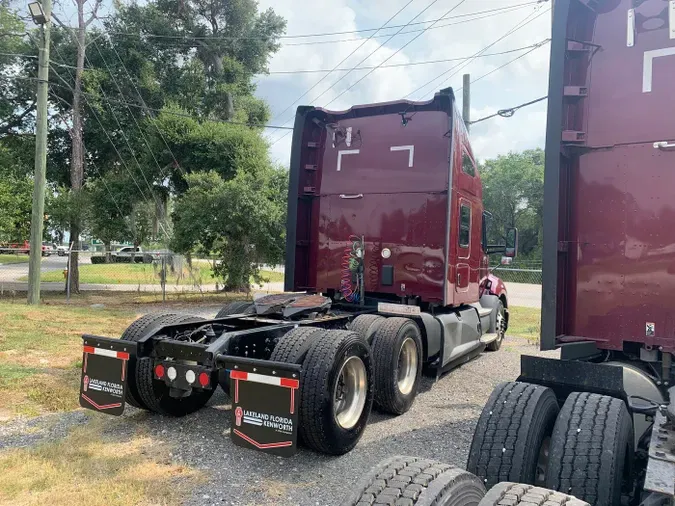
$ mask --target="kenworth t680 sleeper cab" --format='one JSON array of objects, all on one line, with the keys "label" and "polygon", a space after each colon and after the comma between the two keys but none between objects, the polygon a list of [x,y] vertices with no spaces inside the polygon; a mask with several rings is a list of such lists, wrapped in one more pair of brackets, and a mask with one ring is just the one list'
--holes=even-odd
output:
[{"label": "kenworth t680 sleeper cab", "polygon": [[508,324],[508,302],[505,285],[488,271],[488,253],[515,256],[517,237],[515,229],[507,230],[505,246],[487,245],[490,214],[483,210],[480,179],[463,121],[458,115],[452,90],[445,90],[427,102],[398,102],[360,106],[340,113],[300,106],[296,115],[290,172],[285,283],[286,293],[228,305],[212,320],[177,314],[149,314],[134,322],[119,339],[85,335],[80,405],[109,414],[121,414],[125,404],[172,416],[186,415],[204,406],[220,383],[232,400],[232,436],[235,443],[285,456],[294,453],[299,435],[304,444],[322,453],[343,454],[357,445],[373,406],[387,413],[402,414],[412,407],[423,368],[436,375],[481,353],[484,349],[499,350]]}]

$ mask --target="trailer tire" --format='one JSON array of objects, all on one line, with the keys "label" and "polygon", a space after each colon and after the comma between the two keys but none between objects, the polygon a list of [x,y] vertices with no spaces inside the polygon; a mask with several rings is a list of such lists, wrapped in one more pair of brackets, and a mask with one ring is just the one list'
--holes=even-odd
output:
[{"label": "trailer tire", "polygon": [[547,489],[525,484],[507,482],[503,482],[492,487],[481,501],[478,506],[499,506],[503,505],[516,506],[590,506],[589,504],[574,497]]},{"label": "trailer tire", "polygon": [[621,503],[622,484],[627,465],[631,462],[633,447],[633,430],[631,417],[624,402],[617,398],[584,392],[574,392],[567,399],[556,422],[551,442],[550,459],[547,474],[547,487],[568,492],[596,506],[613,506]]},{"label": "trailer tire", "polygon": [[373,399],[373,381],[370,348],[364,338],[353,332],[347,331],[330,330],[324,332],[322,338],[316,340],[311,346],[304,361],[301,376],[301,401],[299,409],[299,434],[302,440],[308,447],[323,453],[337,455],[345,454],[355,447],[362,435],[371,411]]},{"label": "trailer tire", "polygon": [[[170,316],[175,316],[175,313],[150,313],[142,316],[130,324],[128,328],[122,333],[121,340],[136,342],[154,327],[158,326],[160,321]],[[137,408],[144,409],[148,408],[142,401],[137,387],[136,370],[136,365],[137,361],[135,356],[131,356],[127,368],[127,386],[125,402]]]},{"label": "trailer tire", "polygon": [[253,303],[249,301],[235,301],[230,303],[225,306],[216,314],[215,319],[222,318],[232,315],[239,314],[255,314],[255,307]]},{"label": "trailer tire", "polygon": [[374,504],[406,506],[476,506],[485,494],[485,488],[477,477],[459,468],[431,460],[414,457],[396,456],[383,461],[371,470],[341,506],[361,506]]},{"label": "trailer tire", "polygon": [[374,366],[375,392],[375,406],[378,410],[396,415],[400,415],[408,411],[415,400],[422,370],[422,345],[420,329],[414,321],[408,318],[388,318],[381,322],[374,335],[371,343]]},{"label": "trailer tire", "polygon": [[377,315],[366,314],[358,316],[348,324],[348,330],[355,332],[365,338],[370,343],[372,343],[373,336],[379,326],[385,319],[384,317]]},{"label": "trailer tire", "polygon": [[508,481],[531,484],[544,484],[546,477],[546,450],[548,446],[559,409],[555,394],[550,388],[519,382],[509,382],[498,385],[492,393],[479,418],[471,444],[466,470],[475,474],[484,481],[488,488],[502,481]]},{"label": "trailer tire", "polygon": [[[141,400],[148,410],[164,415],[179,417],[184,416],[200,409],[207,403],[213,394],[215,389],[194,390],[188,397],[176,398],[169,396],[169,388],[164,382],[154,379],[154,362],[152,358],[145,357],[137,360],[136,367],[136,378],[139,395]],[[159,326],[202,321],[204,318],[188,315],[171,315],[157,322]]]},{"label": "trailer tire", "polygon": [[271,354],[270,359],[272,361],[296,364],[302,364],[312,344],[318,339],[320,339],[325,330],[317,327],[298,327],[283,335],[279,340]]},{"label": "trailer tire", "polygon": [[486,346],[487,351],[497,351],[501,348],[505,335],[507,323],[505,312],[504,304],[500,301],[497,307],[497,313],[496,328],[497,338]]}]

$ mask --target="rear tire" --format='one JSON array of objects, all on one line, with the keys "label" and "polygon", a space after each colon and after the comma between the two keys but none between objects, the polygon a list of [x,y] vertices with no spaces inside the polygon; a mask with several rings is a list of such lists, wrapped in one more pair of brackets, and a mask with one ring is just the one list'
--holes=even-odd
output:
[{"label": "rear tire", "polygon": [[365,314],[358,316],[348,324],[348,329],[360,335],[365,338],[367,342],[372,343],[373,336],[379,326],[386,318],[377,315]]},{"label": "rear tire", "polygon": [[504,505],[515,506],[591,506],[587,503],[562,493],[542,488],[524,484],[506,482],[502,482],[490,489],[478,506],[500,506]]},{"label": "rear tire", "polygon": [[[179,417],[184,416],[200,409],[206,404],[214,393],[214,389],[193,389],[188,397],[177,398],[169,396],[170,388],[162,381],[154,379],[154,359],[147,357],[136,360],[136,377],[138,392],[141,400],[148,410],[164,415]],[[172,315],[158,321],[157,327],[175,324],[203,321],[203,318],[189,315]]]},{"label": "rear tire", "polygon": [[517,382],[508,382],[500,385],[493,391],[479,418],[474,434],[468,458],[467,469],[482,479],[488,488],[502,481],[507,481],[531,484],[544,484],[548,458],[547,449],[559,409],[556,397],[551,389],[537,385]]},{"label": "rear tire", "polygon": [[476,506],[485,494],[485,489],[479,479],[467,472],[456,467],[430,460],[413,457],[394,457],[384,461],[371,470],[342,506],[361,506],[374,504],[405,506]]},{"label": "rear tire", "polygon": [[375,387],[375,406],[378,410],[396,415],[400,415],[408,411],[412,405],[416,396],[422,370],[422,346],[420,329],[414,321],[404,318],[387,318],[379,325],[372,339],[372,348],[374,365]]},{"label": "rear tire", "polygon": [[345,331],[325,331],[322,338],[315,341],[310,348],[304,361],[301,376],[301,401],[299,415],[299,435],[307,446],[319,452],[336,455],[345,454],[355,447],[362,435],[372,408],[373,396],[372,368],[370,350],[366,341],[356,333]]},{"label": "rear tire", "polygon": [[[122,333],[121,340],[136,342],[154,328],[161,325],[160,321],[168,317],[176,316],[176,313],[151,313],[142,316],[130,324],[128,328]],[[141,409],[147,409],[147,407],[142,401],[137,387],[136,370],[136,365],[137,361],[135,356],[131,356],[127,368],[128,369],[127,378],[127,387],[125,399],[126,403]]]},{"label": "rear tire", "polygon": [[299,327],[292,330],[280,338],[271,355],[269,360],[273,361],[296,364],[302,364],[310,348],[315,341],[321,338],[325,330],[317,327]]},{"label": "rear tire", "polygon": [[221,309],[217,314],[215,318],[223,318],[231,315],[242,314],[255,314],[255,307],[253,303],[249,301],[235,301],[228,304]]},{"label": "rear tire", "polygon": [[497,316],[496,327],[497,339],[488,344],[486,348],[489,351],[497,351],[501,348],[505,335],[507,322],[506,318],[505,309],[503,303],[499,302],[497,309]]},{"label": "rear tire", "polygon": [[551,443],[551,456],[547,474],[546,487],[572,494],[596,506],[611,506],[621,504],[622,483],[627,462],[631,462],[633,449],[633,433],[632,420],[624,402],[618,399],[597,394],[574,392],[567,399],[556,422]]}]

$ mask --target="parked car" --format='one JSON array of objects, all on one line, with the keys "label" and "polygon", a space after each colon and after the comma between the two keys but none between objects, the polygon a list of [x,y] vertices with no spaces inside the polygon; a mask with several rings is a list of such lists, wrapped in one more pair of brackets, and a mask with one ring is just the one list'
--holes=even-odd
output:
[{"label": "parked car", "polygon": [[42,251],[42,256],[50,256],[55,253],[55,250],[53,245],[47,242],[43,242],[41,247]]},{"label": "parked car", "polygon": [[119,262],[128,263],[132,262],[132,258],[135,263],[152,263],[153,259],[159,258],[159,254],[152,252],[144,252],[141,247],[136,248],[132,247],[123,247],[116,251],[111,253],[113,262]]},{"label": "parked car", "polygon": [[65,256],[67,253],[69,249],[68,246],[60,245],[56,245],[55,249],[58,256]]}]

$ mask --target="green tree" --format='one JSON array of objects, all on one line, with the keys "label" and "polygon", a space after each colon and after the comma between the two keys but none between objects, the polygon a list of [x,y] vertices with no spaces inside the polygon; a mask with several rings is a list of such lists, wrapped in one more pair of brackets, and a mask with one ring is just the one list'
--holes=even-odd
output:
[{"label": "green tree", "polygon": [[285,229],[285,199],[279,199],[278,184],[286,177],[286,173],[269,167],[262,167],[255,175],[241,171],[233,178],[225,181],[217,172],[197,173],[188,176],[189,188],[177,201],[173,215],[175,229],[172,246],[177,252],[188,253],[194,251],[208,255],[215,255],[219,258],[214,271],[225,281],[225,290],[250,290],[250,278],[259,279],[259,268],[263,264],[280,262],[283,257]]},{"label": "green tree", "polygon": [[28,239],[30,232],[31,209],[33,185],[32,179],[26,176],[20,177],[11,175],[0,178],[0,242],[21,242]]},{"label": "green tree", "polygon": [[483,162],[480,167],[481,178],[483,186],[483,200],[485,209],[493,214],[493,222],[490,228],[489,242],[494,243],[506,240],[503,234],[506,227],[517,227],[519,231],[519,254],[528,259],[541,260],[541,242],[543,202],[544,150],[537,149],[516,153],[511,153]]}]

